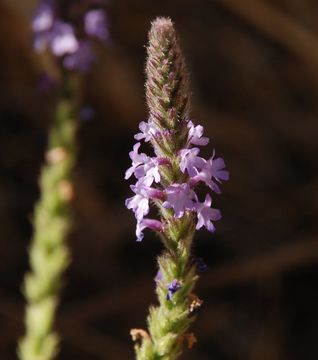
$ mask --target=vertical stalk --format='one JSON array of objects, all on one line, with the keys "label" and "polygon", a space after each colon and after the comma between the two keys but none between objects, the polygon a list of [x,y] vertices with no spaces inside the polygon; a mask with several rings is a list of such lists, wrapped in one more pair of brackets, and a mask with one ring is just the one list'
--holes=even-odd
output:
[{"label": "vertical stalk", "polygon": [[61,94],[57,102],[55,114],[49,134],[48,148],[46,154],[46,162],[42,169],[39,183],[41,196],[35,207],[34,218],[34,232],[29,251],[30,271],[25,277],[24,286],[24,292],[27,303],[26,307],[25,320],[26,331],[24,337],[20,340],[18,352],[20,360],[51,360],[57,355],[59,338],[54,329],[54,324],[62,283],[62,276],[70,261],[70,254],[66,240],[71,225],[72,213],[70,204],[73,195],[72,178],[72,171],[75,159],[75,139],[77,108],[77,94],[78,88],[77,79],[64,72]]},{"label": "vertical stalk", "polygon": [[[176,218],[172,209],[166,209],[158,200],[157,204],[163,226],[160,236],[165,247],[164,253],[157,258],[159,269],[156,291],[160,306],[151,306],[147,321],[148,323],[149,335],[141,334],[141,343],[135,346],[137,360],[173,360],[178,358],[182,351],[184,340],[188,340],[190,345],[195,341],[194,335],[186,333],[194,317],[190,311],[191,303],[191,294],[197,279],[195,268],[190,262],[191,248],[195,227],[193,214],[185,213],[181,218]],[[181,184],[188,178],[180,171],[180,164],[179,151],[185,147],[188,139],[188,127],[190,102],[189,77],[181,52],[175,30],[170,19],[159,18],[153,22],[149,35],[148,56],[146,66],[146,96],[149,109],[149,117],[158,131],[150,140],[157,156],[169,159],[169,166],[161,167],[160,172],[161,178],[160,185],[163,190],[174,184]],[[132,335],[137,338],[140,334],[133,331]]]}]

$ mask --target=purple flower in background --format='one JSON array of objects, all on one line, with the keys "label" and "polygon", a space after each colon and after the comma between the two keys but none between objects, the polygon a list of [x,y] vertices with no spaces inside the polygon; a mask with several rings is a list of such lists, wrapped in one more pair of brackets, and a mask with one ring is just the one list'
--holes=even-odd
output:
[{"label": "purple flower in background", "polygon": [[168,290],[166,297],[167,300],[171,300],[174,294],[182,287],[180,282],[178,280],[174,279],[170,284],[169,283],[167,288]]},{"label": "purple flower in background", "polygon": [[109,37],[106,15],[104,11],[99,9],[95,9],[97,10],[91,10],[85,14],[84,21],[84,27],[86,34],[92,37],[95,37],[100,40],[104,41],[108,39]]},{"label": "purple flower in background", "polygon": [[79,45],[77,50],[74,52],[64,57],[63,62],[64,67],[69,70],[79,70],[85,72],[89,70],[96,59],[93,51],[90,44],[87,42],[82,41]]},{"label": "purple flower in background", "polygon": [[51,51],[55,56],[60,57],[67,54],[72,54],[79,50],[79,43],[75,35],[73,27],[67,23],[60,21],[56,21],[50,34],[48,38],[50,46]]},{"label": "purple flower in background", "polygon": [[53,27],[55,19],[55,13],[54,15],[55,10],[52,1],[44,1],[39,4],[38,9],[36,9],[32,18],[33,41],[34,49],[38,52],[42,52],[48,45],[49,40],[51,37],[51,30]]},{"label": "purple flower in background", "polygon": [[32,28],[34,32],[38,33],[42,32],[46,32],[50,29],[52,28],[54,21],[54,11],[53,2],[51,1],[43,1],[38,7],[35,12],[33,17],[32,24]]},{"label": "purple flower in background", "polygon": [[42,0],[39,5],[34,14],[32,22],[32,26],[34,37],[34,48],[38,53],[48,48],[57,59],[61,59],[61,64],[68,70],[76,70],[84,72],[90,69],[95,60],[95,55],[90,42],[93,37],[103,41],[107,40],[109,36],[108,29],[108,24],[105,11],[104,9],[91,9],[90,6],[102,6],[105,4],[99,3],[91,4],[91,1],[86,0],[81,2],[84,10],[80,12],[77,18],[72,18],[72,22],[64,20],[69,18],[68,12],[72,13],[72,7],[78,6],[77,2],[69,2],[67,6],[62,7],[58,1],[50,0]]}]

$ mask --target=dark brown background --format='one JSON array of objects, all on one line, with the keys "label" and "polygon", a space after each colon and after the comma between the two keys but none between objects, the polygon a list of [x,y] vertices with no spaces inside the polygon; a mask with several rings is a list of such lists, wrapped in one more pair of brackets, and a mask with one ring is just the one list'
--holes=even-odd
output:
[{"label": "dark brown background", "polygon": [[[60,360],[133,359],[132,343],[129,337],[129,328],[143,327],[148,305],[155,300],[153,291],[156,268],[154,258],[162,250],[158,240],[148,231],[142,244],[134,241],[134,216],[122,205],[129,194],[129,184],[122,179],[129,164],[128,154],[140,121],[147,117],[143,91],[145,48],[150,21],[157,15],[168,15],[175,21],[191,73],[193,93],[193,117],[195,122],[203,124],[218,154],[224,157],[231,174],[231,180],[223,186],[224,194],[215,200],[223,215],[214,235],[201,230],[196,236],[195,253],[209,263],[209,271],[201,275],[197,292],[205,302],[193,328],[199,343],[182,357],[186,360],[312,360],[318,358],[318,240],[317,236],[318,180],[317,166],[318,136],[318,2],[313,0],[188,0],[178,1],[113,0],[108,7],[112,43],[100,52],[100,61],[85,81],[85,100],[96,108],[96,116],[92,121],[82,123],[78,134],[79,154],[75,174],[76,191],[74,228],[69,240],[74,260],[66,275],[66,285],[57,321],[63,339]],[[0,360],[16,359],[15,344],[23,332],[23,298],[19,289],[27,266],[27,249],[32,232],[31,222],[33,206],[39,195],[37,179],[43,156],[49,122],[50,100],[36,89],[37,60],[30,48],[29,18],[33,3],[15,0],[0,3],[0,275]]]}]

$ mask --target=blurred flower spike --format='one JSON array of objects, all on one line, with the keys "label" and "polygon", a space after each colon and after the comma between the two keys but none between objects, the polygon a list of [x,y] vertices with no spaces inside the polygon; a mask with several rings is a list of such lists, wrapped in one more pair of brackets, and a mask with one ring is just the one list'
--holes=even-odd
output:
[{"label": "blurred flower spike", "polygon": [[60,1],[54,0],[41,0],[34,13],[32,21],[33,39],[34,50],[40,53],[48,49],[56,58],[60,60],[64,68],[68,70],[76,70],[84,72],[90,69],[95,60],[95,55],[92,46],[93,39],[104,42],[108,42],[109,36],[107,15],[102,2],[85,0],[76,2],[63,2],[63,7]]}]

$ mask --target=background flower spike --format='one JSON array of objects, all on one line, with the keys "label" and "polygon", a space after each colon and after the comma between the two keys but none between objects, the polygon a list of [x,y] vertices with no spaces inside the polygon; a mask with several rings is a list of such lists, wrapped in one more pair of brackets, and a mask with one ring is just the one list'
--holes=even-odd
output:
[{"label": "background flower spike", "polygon": [[[55,84],[49,73],[43,72],[39,89],[49,91],[54,84],[57,95],[54,116],[49,134],[49,142],[46,155],[46,163],[42,169],[40,179],[40,189],[41,195],[36,206],[34,216],[34,232],[29,251],[30,263],[30,270],[25,279],[23,289],[26,300],[25,321],[25,336],[19,341],[18,352],[20,360],[52,360],[57,356],[59,348],[59,337],[54,328],[54,321],[59,300],[63,274],[70,262],[70,253],[67,243],[68,232],[72,222],[71,202],[74,195],[72,177],[76,154],[76,131],[80,117],[88,119],[93,116],[93,109],[88,109],[83,113],[81,86],[84,72],[90,69],[95,61],[95,54],[92,46],[94,39],[108,41],[108,30],[106,13],[104,8],[87,0],[76,2],[63,2],[56,0],[40,0],[33,17],[32,23],[34,51],[41,53],[48,49],[51,54],[60,80]],[[77,17],[70,16],[78,6],[80,11],[75,11]]]}]

